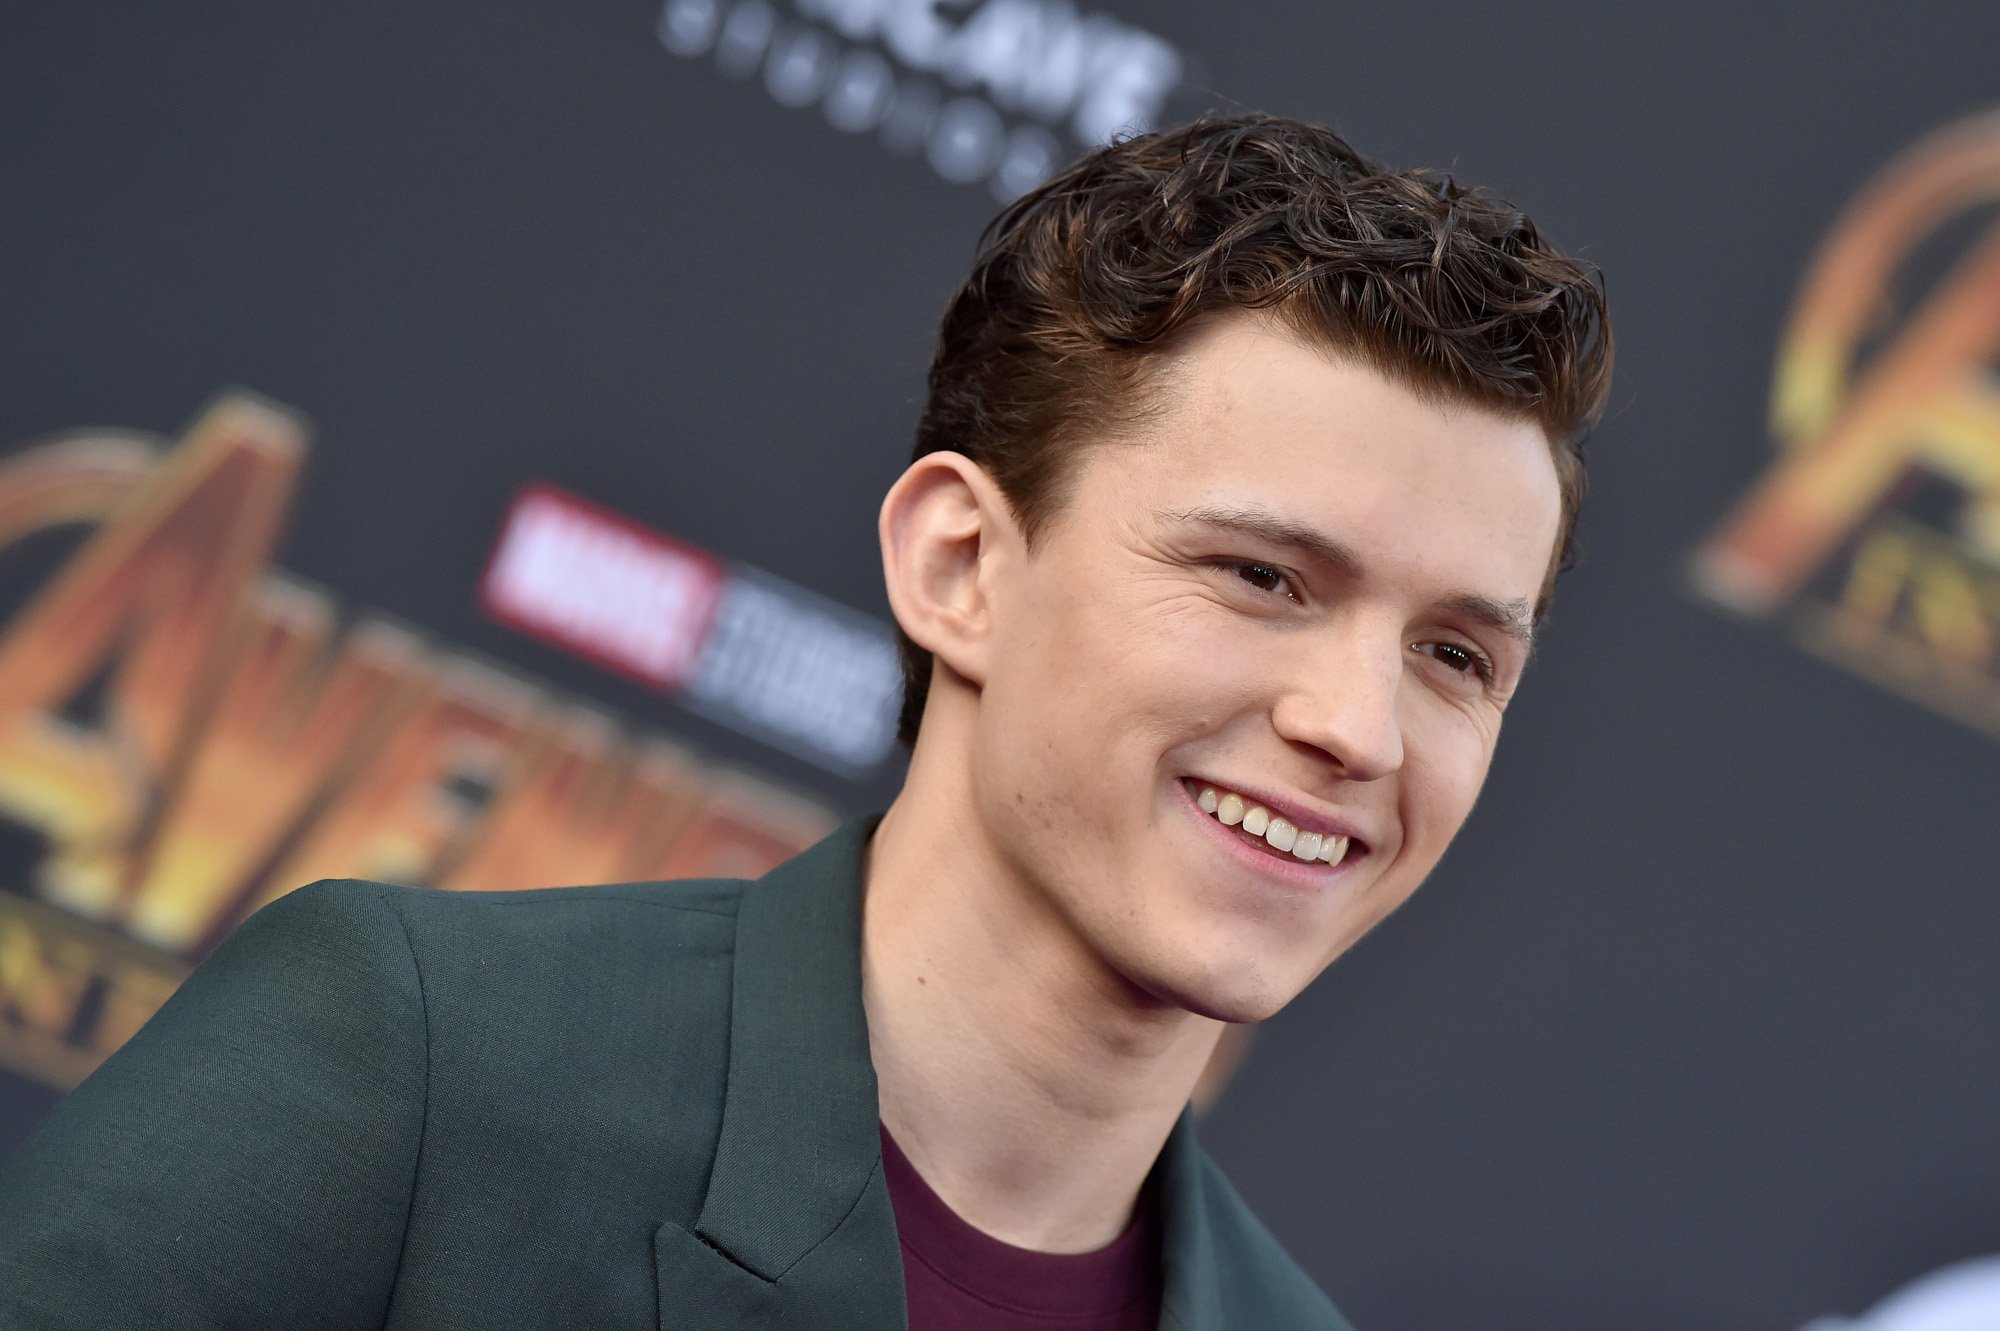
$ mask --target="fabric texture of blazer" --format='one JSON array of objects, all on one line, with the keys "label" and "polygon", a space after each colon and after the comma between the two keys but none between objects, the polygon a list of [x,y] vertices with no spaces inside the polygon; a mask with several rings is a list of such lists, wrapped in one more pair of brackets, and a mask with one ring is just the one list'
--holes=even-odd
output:
[{"label": "fabric texture of blazer", "polygon": [[[877,1094],[860,994],[860,865],[870,820],[857,820],[756,883],[705,880],[502,893],[453,893],[353,881],[312,884],[267,906],[230,937],[128,1044],[64,1101],[0,1169],[0,1328],[474,1331],[543,1328],[779,1328],[885,1331],[906,1327],[901,1255],[880,1161]],[[1184,1114],[1157,1163],[1164,1234],[1163,1327],[1179,1331],[1344,1331],[1347,1324],[1262,1227],[1202,1151]]]}]

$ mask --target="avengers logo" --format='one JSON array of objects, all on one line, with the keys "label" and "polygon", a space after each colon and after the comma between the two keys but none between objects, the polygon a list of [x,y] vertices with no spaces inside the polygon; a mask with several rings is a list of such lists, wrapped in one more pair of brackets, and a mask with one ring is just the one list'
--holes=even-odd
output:
[{"label": "avengers logo", "polygon": [[1785,613],[1801,644],[1947,715],[2000,736],[2000,385],[1992,372],[2000,341],[2000,224],[1990,225],[1921,296],[1899,308],[1896,285],[1934,237],[1950,235],[2000,199],[2000,112],[1946,128],[1903,154],[1867,186],[1840,220],[1808,275],[1780,351],[1772,409],[1781,458],[1693,559],[1698,594],[1749,617]]},{"label": "avengers logo", "polygon": [[712,875],[755,876],[818,839],[833,823],[826,809],[744,774],[719,771],[677,744],[369,613],[345,617],[330,596],[268,566],[306,448],[300,423],[282,410],[240,394],[217,402],[170,448],[138,435],[98,432],[62,438],[0,461],[0,572],[38,554],[54,564],[0,631],[0,992],[0,1064],[57,1087],[74,1084],[151,1015],[199,956],[260,905],[310,880],[361,876],[465,891]]}]

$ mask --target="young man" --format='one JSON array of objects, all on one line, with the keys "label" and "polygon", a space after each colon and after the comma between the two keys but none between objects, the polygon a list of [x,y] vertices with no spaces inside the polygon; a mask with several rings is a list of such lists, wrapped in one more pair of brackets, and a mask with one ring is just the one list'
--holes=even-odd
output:
[{"label": "young man", "polygon": [[1384,172],[1321,128],[1241,116],[1106,147],[1010,208],[945,316],[914,461],[883,503],[879,531],[890,600],[907,639],[909,779],[885,816],[859,820],[759,883],[701,882],[459,895],[359,883],[315,884],[264,910],[222,947],[143,1032],[57,1110],[0,1179],[0,1326],[245,1327],[1333,1328],[1345,1325],[1203,1157],[1184,1106],[1225,1024],[1269,1017],[1421,883],[1472,807],[1568,542],[1583,484],[1577,442],[1603,405],[1611,352],[1600,289],[1509,206],[1430,174]]}]

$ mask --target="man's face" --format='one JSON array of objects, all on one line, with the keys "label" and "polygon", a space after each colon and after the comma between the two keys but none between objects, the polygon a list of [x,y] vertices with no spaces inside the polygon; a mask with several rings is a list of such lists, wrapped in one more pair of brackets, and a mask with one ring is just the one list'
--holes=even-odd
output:
[{"label": "man's face", "polygon": [[1472,808],[1528,653],[1527,628],[1559,531],[1559,488],[1548,442],[1535,424],[1426,401],[1371,369],[1329,358],[1261,319],[1219,319],[1182,353],[1165,412],[1139,438],[1083,448],[1062,507],[1027,554],[998,572],[987,671],[978,706],[974,800],[993,849],[1112,971],[1154,999],[1226,1020],[1257,1020],[1274,1012],[1422,883]]}]

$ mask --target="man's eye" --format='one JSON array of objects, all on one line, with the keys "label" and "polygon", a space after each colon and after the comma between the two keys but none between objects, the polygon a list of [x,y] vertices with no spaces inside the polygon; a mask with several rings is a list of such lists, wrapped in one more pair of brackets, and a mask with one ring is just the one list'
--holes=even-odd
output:
[{"label": "man's eye", "polygon": [[1430,642],[1416,645],[1416,650],[1432,657],[1456,673],[1487,679],[1492,678],[1492,667],[1485,657],[1470,649],[1450,642]]},{"label": "man's eye", "polygon": [[1287,579],[1284,573],[1270,566],[1252,562],[1235,564],[1236,572],[1241,579],[1262,591],[1271,592],[1282,592],[1287,590]]}]

